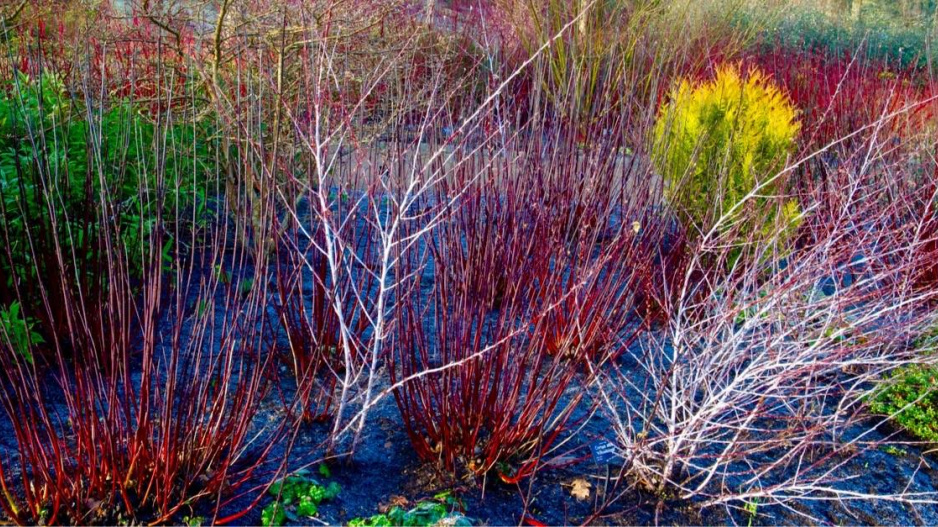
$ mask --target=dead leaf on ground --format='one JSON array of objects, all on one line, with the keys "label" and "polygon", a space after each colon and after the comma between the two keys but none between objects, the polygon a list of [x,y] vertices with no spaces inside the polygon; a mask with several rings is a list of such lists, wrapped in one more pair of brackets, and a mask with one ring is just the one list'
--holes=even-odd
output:
[{"label": "dead leaf on ground", "polygon": [[590,496],[590,490],[592,486],[585,478],[576,478],[570,485],[570,494],[579,501],[587,500]]},{"label": "dead leaf on ground", "polygon": [[389,503],[385,504],[379,504],[378,509],[380,514],[385,514],[394,507],[407,508],[409,503],[406,497],[400,496],[394,496],[390,497]]}]

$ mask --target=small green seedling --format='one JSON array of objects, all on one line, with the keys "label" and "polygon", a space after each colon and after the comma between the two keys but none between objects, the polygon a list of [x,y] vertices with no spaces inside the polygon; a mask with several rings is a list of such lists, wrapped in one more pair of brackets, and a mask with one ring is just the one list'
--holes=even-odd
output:
[{"label": "small green seedling", "polygon": [[[314,479],[307,476],[305,472],[300,472],[282,480],[271,487],[269,492],[276,500],[262,510],[261,524],[267,527],[283,526],[286,520],[297,521],[316,516],[321,502],[333,499],[340,493],[340,487],[335,481],[324,486]],[[319,473],[323,474],[322,464]]]},{"label": "small green seedling", "polygon": [[744,506],[744,509],[747,514],[748,518],[748,523],[749,527],[751,527],[754,519],[757,517],[758,505],[758,500],[755,499],[751,501],[747,501]]},{"label": "small green seedling", "polygon": [[262,510],[261,519],[261,524],[266,527],[271,526],[281,526],[285,524],[287,518],[284,509],[283,505],[276,501],[269,505]]},{"label": "small green seedling", "polygon": [[405,509],[396,505],[390,508],[386,513],[374,515],[369,518],[356,518],[349,521],[349,527],[405,526],[422,527],[445,524],[449,526],[468,527],[474,523],[462,514],[463,504],[460,500],[447,491],[435,495],[432,500],[424,500],[417,503],[413,508]]},{"label": "small green seedling", "polygon": [[892,445],[884,445],[880,447],[880,450],[887,454],[898,457],[903,457],[908,455],[909,453],[905,450]]},{"label": "small green seedling", "polygon": [[240,281],[239,286],[239,291],[242,296],[246,296],[250,293],[253,288],[254,283],[253,279],[248,278]]},{"label": "small green seedling", "polygon": [[222,285],[229,285],[231,282],[231,275],[220,265],[216,265],[214,269],[216,277]]}]

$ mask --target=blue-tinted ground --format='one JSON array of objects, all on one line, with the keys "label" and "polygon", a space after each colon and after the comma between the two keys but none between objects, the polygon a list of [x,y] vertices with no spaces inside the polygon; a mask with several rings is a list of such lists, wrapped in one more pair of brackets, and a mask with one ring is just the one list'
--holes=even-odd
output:
[{"label": "blue-tinted ground", "polygon": [[[411,503],[430,498],[441,491],[452,491],[465,503],[465,514],[480,523],[492,525],[545,524],[577,524],[587,521],[606,524],[777,524],[796,525],[819,522],[826,524],[938,524],[938,507],[930,505],[912,506],[889,502],[819,500],[798,502],[787,508],[758,505],[756,518],[721,508],[701,508],[698,503],[663,500],[651,494],[629,488],[628,482],[610,486],[608,498],[617,497],[610,506],[599,508],[606,470],[591,459],[588,445],[609,434],[610,424],[602,411],[592,412],[591,401],[584,399],[573,419],[583,426],[554,458],[556,462],[544,468],[533,478],[512,486],[492,477],[484,481],[457,479],[418,459],[407,436],[394,399],[388,395],[370,413],[370,422],[353,458],[330,461],[331,480],[340,483],[342,490],[336,499],[322,503],[315,523],[342,524],[353,518],[375,515],[381,507],[402,498]],[[915,446],[903,446],[899,449],[876,449],[861,453],[847,462],[836,476],[851,478],[843,488],[866,494],[884,495],[905,492],[935,492],[938,487],[938,457]],[[271,454],[266,467],[275,469],[289,452],[289,468],[316,467],[325,455],[323,443],[328,433],[328,424],[314,422],[301,425],[294,444],[288,449],[284,440]],[[256,420],[258,430],[285,419],[281,396],[294,390],[294,382],[285,367],[277,380],[280,390],[272,391]],[[16,441],[6,412],[0,412],[0,451],[8,481],[16,481]],[[592,485],[590,499],[581,502],[570,494],[570,483],[577,478],[586,478]],[[260,524],[262,508],[273,499],[265,494],[255,509],[236,523]],[[619,366],[638,375],[638,369],[625,353]],[[866,439],[875,443],[894,431],[872,432]],[[257,495],[253,493],[233,504],[235,509],[249,505]],[[50,388],[49,404],[65,414]],[[568,389],[567,398],[584,388],[576,382]],[[256,484],[262,486],[266,474],[260,471]],[[907,441],[911,438],[898,434],[892,441]],[[210,511],[196,511],[192,514],[211,517]],[[861,433],[859,425],[852,433]],[[375,388],[379,393],[386,385]]]}]

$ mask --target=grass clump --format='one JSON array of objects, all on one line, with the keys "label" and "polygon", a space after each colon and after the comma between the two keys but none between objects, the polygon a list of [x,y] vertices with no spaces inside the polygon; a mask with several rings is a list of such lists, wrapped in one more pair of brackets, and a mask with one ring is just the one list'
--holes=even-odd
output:
[{"label": "grass clump", "polygon": [[894,422],[919,439],[938,444],[938,370],[935,366],[911,365],[896,370],[887,382],[872,395],[870,402],[870,412],[882,415],[894,415]]}]

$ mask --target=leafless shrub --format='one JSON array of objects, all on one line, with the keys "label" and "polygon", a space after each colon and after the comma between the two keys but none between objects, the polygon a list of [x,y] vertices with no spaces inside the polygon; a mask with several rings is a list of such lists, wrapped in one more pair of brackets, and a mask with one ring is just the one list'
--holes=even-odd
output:
[{"label": "leafless shrub", "polygon": [[[929,176],[907,172],[907,163],[884,156],[890,147],[877,136],[875,124],[864,131],[866,139],[858,153],[839,152],[845,162],[831,171],[826,186],[806,198],[799,241],[782,243],[779,233],[792,226],[774,225],[768,240],[742,239],[733,227],[749,214],[743,204],[726,214],[690,248],[687,270],[673,278],[670,287],[676,292],[667,323],[631,353],[641,373],[638,377],[613,369],[598,389],[613,419],[625,478],[645,489],[713,505],[739,507],[749,502],[787,505],[797,500],[892,500],[910,503],[934,503],[938,496],[899,491],[891,495],[866,494],[842,485],[850,477],[841,470],[846,461],[872,446],[864,403],[878,380],[896,367],[923,360],[920,336],[936,323],[933,310],[936,291],[919,283],[934,257],[934,193],[920,193],[917,188],[934,189]],[[743,201],[759,195],[756,187]]]}]

